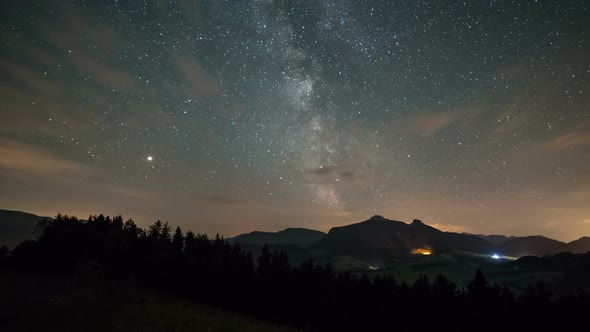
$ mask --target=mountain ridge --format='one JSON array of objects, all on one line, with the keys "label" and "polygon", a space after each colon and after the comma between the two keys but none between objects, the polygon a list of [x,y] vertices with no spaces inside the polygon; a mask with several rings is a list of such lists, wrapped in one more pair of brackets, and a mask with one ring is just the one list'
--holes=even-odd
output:
[{"label": "mountain ridge", "polygon": [[[319,253],[326,253],[338,255],[393,257],[406,255],[416,251],[435,253],[450,250],[460,250],[486,254],[494,252],[504,255],[517,257],[529,255],[540,256],[562,252],[585,253],[590,251],[590,237],[584,235],[575,241],[563,242],[540,235],[522,236],[489,235],[445,232],[424,223],[416,218],[410,223],[388,219],[377,214],[364,221],[331,228],[327,233],[317,230],[298,227],[291,227],[275,232],[254,231],[227,238],[226,241],[254,245],[293,245]],[[24,240],[32,237],[32,232],[39,221],[47,217],[38,216],[27,212],[0,209],[0,246],[5,245],[12,247]]]},{"label": "mountain ridge", "polygon": [[234,237],[226,239],[230,242],[246,244],[279,244],[284,245],[291,244],[306,248],[327,234],[320,231],[304,228],[287,228],[281,231],[273,232],[253,231],[248,233],[240,234]]},{"label": "mountain ridge", "polygon": [[381,216],[377,215],[365,221],[349,225],[332,228],[324,238],[310,247],[313,249],[337,255],[354,255],[362,257],[375,257],[388,258],[404,256],[417,252],[426,253],[439,252],[453,249],[477,252],[482,253],[491,251],[495,247],[491,243],[474,235],[467,235],[456,233],[444,232],[415,219],[409,224],[400,221],[387,219]]}]

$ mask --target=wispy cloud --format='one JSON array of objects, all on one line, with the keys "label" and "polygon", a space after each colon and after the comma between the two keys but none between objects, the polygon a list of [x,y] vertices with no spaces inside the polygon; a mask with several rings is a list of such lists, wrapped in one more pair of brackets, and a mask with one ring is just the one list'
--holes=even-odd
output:
[{"label": "wispy cloud", "polygon": [[442,224],[434,223],[428,223],[426,224],[430,226],[445,232],[464,233],[468,233],[472,231],[472,229],[471,228],[459,225],[448,224],[440,223]]},{"label": "wispy cloud", "polygon": [[233,206],[238,205],[244,205],[250,203],[246,200],[236,198],[228,196],[215,194],[209,194],[199,193],[193,195],[196,199],[203,202],[224,205],[229,205]]},{"label": "wispy cloud", "polygon": [[83,52],[77,52],[71,55],[72,63],[76,65],[81,70],[91,75],[98,83],[114,89],[128,89],[131,85],[131,76],[125,71],[113,65],[110,65],[104,62],[99,61]]},{"label": "wispy cloud", "polygon": [[35,92],[52,96],[59,96],[61,93],[60,86],[52,82],[39,71],[27,66],[22,65],[4,60],[5,61],[0,61],[0,71],[3,71],[9,75],[12,80],[18,84],[23,85],[31,89]]},{"label": "wispy cloud", "polygon": [[0,139],[0,170],[15,174],[24,175],[53,176],[57,175],[80,176],[96,173],[93,169],[80,163],[64,159],[60,157],[32,146],[13,141]]},{"label": "wispy cloud", "polygon": [[187,56],[183,56],[176,59],[176,64],[180,73],[184,76],[186,85],[185,84],[184,91],[187,96],[197,97],[214,95],[220,91],[220,88],[218,84],[199,64],[194,58]]},{"label": "wispy cloud", "polygon": [[457,112],[425,112],[417,115],[412,121],[410,128],[416,131],[421,135],[425,137],[429,137],[434,135],[457,120],[459,113]]},{"label": "wispy cloud", "polygon": [[577,127],[572,131],[561,135],[548,142],[546,145],[546,147],[552,150],[561,150],[572,149],[578,147],[590,147],[590,123],[583,123]]},{"label": "wispy cloud", "polygon": [[324,184],[343,181],[344,182],[353,182],[356,178],[354,171],[346,167],[338,166],[324,166],[310,169],[307,172],[310,176],[312,182],[316,184]]},{"label": "wispy cloud", "polygon": [[[40,32],[47,37],[50,43],[57,45],[62,49],[67,51],[66,55],[74,66],[84,73],[88,75],[101,85],[105,85],[114,89],[127,89],[131,87],[132,79],[130,74],[121,66],[108,57],[118,46],[124,44],[124,40],[117,32],[107,25],[99,23],[94,20],[90,17],[68,11],[65,11],[64,28],[47,28]],[[86,42],[87,47],[82,46],[81,39]],[[96,54],[105,54],[97,58]]]}]

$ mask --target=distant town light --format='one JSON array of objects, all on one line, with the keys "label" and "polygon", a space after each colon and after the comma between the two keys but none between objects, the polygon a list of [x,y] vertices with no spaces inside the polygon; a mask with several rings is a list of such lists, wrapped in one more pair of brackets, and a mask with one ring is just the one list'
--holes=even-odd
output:
[{"label": "distant town light", "polygon": [[502,257],[498,256],[500,255],[494,254],[490,257],[496,260],[500,259]]},{"label": "distant town light", "polygon": [[412,254],[421,255],[430,255],[432,254],[431,250],[424,248],[416,248],[411,251]]}]

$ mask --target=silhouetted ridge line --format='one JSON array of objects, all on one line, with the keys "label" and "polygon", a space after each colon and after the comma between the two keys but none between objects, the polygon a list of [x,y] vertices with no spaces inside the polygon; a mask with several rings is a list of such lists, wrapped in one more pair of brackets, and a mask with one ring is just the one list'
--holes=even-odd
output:
[{"label": "silhouetted ridge line", "polygon": [[[42,221],[39,239],[22,242],[9,254],[3,251],[0,257],[0,267],[12,267],[36,273],[68,273],[109,279],[130,278],[150,287],[217,305],[224,308],[252,314],[282,324],[290,325],[301,329],[325,331],[361,331],[382,329],[393,325],[398,330],[433,330],[472,331],[475,325],[480,329],[495,331],[509,326],[520,329],[542,328],[561,329],[576,324],[586,323],[590,299],[585,293],[554,295],[552,289],[542,281],[533,282],[518,296],[508,287],[490,284],[479,268],[464,290],[440,273],[433,280],[424,274],[411,283],[399,282],[393,274],[364,275],[360,276],[347,272],[337,272],[329,265],[319,265],[311,258],[293,268],[284,251],[274,251],[266,244],[257,257],[217,235],[212,240],[207,235],[184,232],[178,227],[173,230],[168,223],[158,221],[143,230],[132,221],[119,217],[91,216],[86,223],[74,217],[58,215],[55,219]],[[382,233],[366,233],[366,230],[404,231],[416,229],[415,225],[383,220],[374,220],[335,229],[321,240],[338,233],[349,234],[350,228],[363,236],[377,236]],[[551,259],[565,260],[576,266],[590,263],[590,255],[578,254],[565,256],[556,256]],[[535,258],[530,264],[537,264],[548,258]],[[510,263],[525,266],[527,259]],[[440,234],[428,228],[427,234]],[[589,271],[582,271],[581,275],[584,279]]]},{"label": "silhouetted ridge line", "polygon": [[427,225],[416,219],[410,225],[400,221],[386,219],[381,216],[374,216],[366,221],[350,225],[332,228],[327,235],[314,244],[311,248],[328,252],[334,255],[351,255],[361,257],[378,257],[385,260],[394,257],[409,255],[418,249],[427,247],[436,252],[455,250],[461,250],[479,253],[489,253],[496,249],[495,245],[477,236],[444,232]]}]

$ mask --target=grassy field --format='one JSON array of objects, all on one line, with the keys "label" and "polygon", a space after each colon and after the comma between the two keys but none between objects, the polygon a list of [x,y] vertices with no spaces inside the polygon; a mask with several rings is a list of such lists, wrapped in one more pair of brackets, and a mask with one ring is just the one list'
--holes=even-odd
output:
[{"label": "grassy field", "polygon": [[163,331],[296,331],[291,329],[270,324],[251,317],[222,310],[187,300],[141,288],[129,281],[108,282],[83,278],[59,277],[42,277],[0,269],[0,331],[136,331],[140,332]]}]

